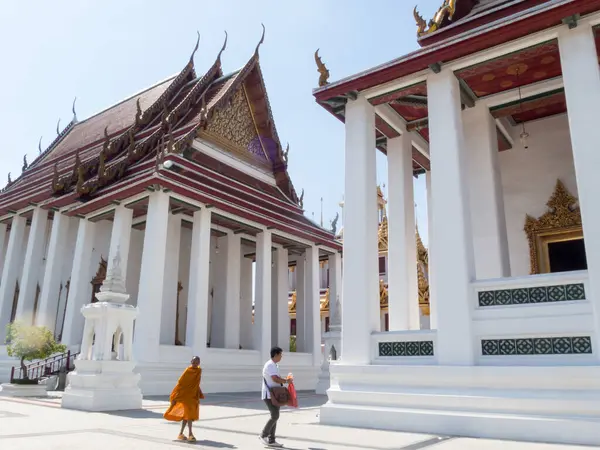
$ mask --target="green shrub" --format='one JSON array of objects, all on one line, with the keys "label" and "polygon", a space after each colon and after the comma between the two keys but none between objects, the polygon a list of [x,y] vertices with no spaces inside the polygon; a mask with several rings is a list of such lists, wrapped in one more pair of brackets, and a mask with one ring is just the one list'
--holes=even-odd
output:
[{"label": "green shrub", "polygon": [[290,352],[296,352],[296,336],[292,335],[290,337]]},{"label": "green shrub", "polygon": [[7,352],[9,356],[19,358],[21,368],[24,374],[24,378],[28,379],[26,367],[24,362],[47,358],[57,353],[64,353],[66,350],[66,346],[56,342],[52,332],[46,327],[26,325],[18,321],[8,325],[6,337]]}]

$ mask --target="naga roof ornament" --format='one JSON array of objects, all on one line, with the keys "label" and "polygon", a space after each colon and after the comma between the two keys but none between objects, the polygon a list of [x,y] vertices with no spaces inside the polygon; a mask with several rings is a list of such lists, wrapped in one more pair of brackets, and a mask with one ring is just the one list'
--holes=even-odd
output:
[{"label": "naga roof ornament", "polygon": [[320,74],[319,79],[319,88],[329,84],[329,78],[330,74],[329,71],[323,62],[321,58],[318,53],[320,49],[317,49],[314,54],[315,60],[317,67],[318,73]]},{"label": "naga roof ornament", "polygon": [[266,30],[264,24],[261,23],[262,29],[263,29],[261,38],[259,42],[256,47],[255,52],[255,57],[256,55],[257,57],[260,46],[264,43],[265,34]]},{"label": "naga roof ornament", "polygon": [[26,171],[28,167],[27,155],[25,154],[23,158],[23,161],[22,172]]},{"label": "naga roof ornament", "polygon": [[304,209],[304,187],[301,192],[301,194],[299,198],[299,205],[301,209]]},{"label": "naga roof ornament", "polygon": [[190,57],[190,64],[193,64],[193,61],[195,54],[197,51],[199,47],[200,38],[200,34],[198,30],[197,32],[197,41],[195,45],[194,49]]},{"label": "naga roof ornament", "polygon": [[228,35],[226,30],[225,32],[225,39],[222,47],[218,54],[217,58],[217,62],[219,65],[220,67],[221,63],[221,56],[222,54],[225,50],[227,46],[228,39]]},{"label": "naga roof ornament", "polygon": [[72,121],[73,123],[77,123],[78,121],[75,107],[77,98],[76,96],[73,101],[72,108],[73,117]]},{"label": "naga roof ornament", "polygon": [[38,143],[38,149],[40,155],[42,152],[41,144],[43,136],[41,136]]},{"label": "naga roof ornament", "polygon": [[417,36],[420,37],[434,32],[440,29],[445,19],[452,20],[456,9],[456,0],[443,0],[443,3],[431,20],[427,23],[423,17],[419,13],[416,5],[413,11],[413,15],[415,19],[417,27]]},{"label": "naga roof ornament", "polygon": [[57,123],[56,130],[57,136],[61,135],[60,134],[60,121],[61,119],[59,118]]},{"label": "naga roof ornament", "polygon": [[288,162],[288,156],[290,147],[288,142],[285,151],[283,153],[283,158],[285,163],[287,164]]}]

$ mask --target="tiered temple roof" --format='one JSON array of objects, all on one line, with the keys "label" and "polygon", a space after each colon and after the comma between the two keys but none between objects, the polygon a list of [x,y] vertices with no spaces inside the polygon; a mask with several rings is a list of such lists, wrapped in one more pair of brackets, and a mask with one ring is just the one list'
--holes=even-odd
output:
[{"label": "tiered temple roof", "polygon": [[[48,209],[60,209],[72,216],[89,214],[109,204],[142,192],[157,185],[256,222],[320,243],[341,248],[330,232],[317,226],[304,215],[297,195],[287,171],[287,151],[283,150],[275,126],[259,63],[259,48],[264,38],[264,33],[253,55],[241,69],[229,74],[222,73],[221,56],[226,47],[226,41],[211,67],[203,74],[196,74],[193,57],[198,48],[198,42],[189,61],[179,73],[81,122],[74,118],[58,135],[54,142],[29,165],[25,165],[21,176],[7,185],[0,193],[0,217],[35,204]],[[192,151],[199,142],[224,150],[260,171],[274,177],[275,184],[268,183],[223,163],[204,152]],[[164,163],[169,160],[174,162],[175,169],[166,169]]]}]

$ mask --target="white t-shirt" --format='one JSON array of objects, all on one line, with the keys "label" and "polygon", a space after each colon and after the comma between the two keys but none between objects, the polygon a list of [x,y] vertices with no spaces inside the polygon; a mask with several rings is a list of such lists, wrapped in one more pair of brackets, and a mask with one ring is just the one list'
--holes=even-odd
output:
[{"label": "white t-shirt", "polygon": [[265,385],[265,380],[269,388],[280,386],[280,384],[273,381],[272,376],[279,376],[279,367],[274,361],[270,359],[264,365],[262,374],[263,376],[263,380],[261,380],[262,389],[261,390],[262,395],[261,398],[264,399],[271,399],[270,392]]}]

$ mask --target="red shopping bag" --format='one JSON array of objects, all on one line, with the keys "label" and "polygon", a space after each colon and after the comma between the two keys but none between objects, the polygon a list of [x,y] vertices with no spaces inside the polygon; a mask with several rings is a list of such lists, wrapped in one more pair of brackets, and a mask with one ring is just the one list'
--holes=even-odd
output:
[{"label": "red shopping bag", "polygon": [[293,383],[289,383],[288,386],[288,390],[290,395],[290,399],[288,405],[289,406],[293,408],[298,408],[298,400],[296,391]]}]

